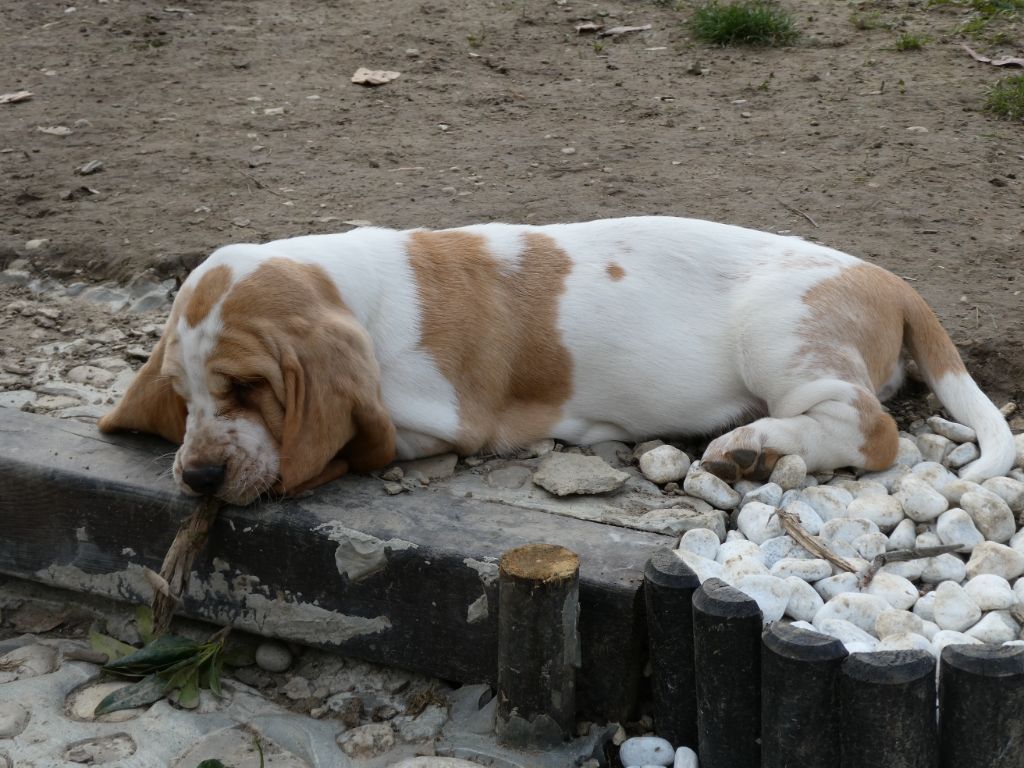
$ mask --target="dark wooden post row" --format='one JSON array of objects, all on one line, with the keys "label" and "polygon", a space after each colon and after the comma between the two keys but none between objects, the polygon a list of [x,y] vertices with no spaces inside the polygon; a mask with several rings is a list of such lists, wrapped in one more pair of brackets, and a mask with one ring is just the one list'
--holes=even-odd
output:
[{"label": "dark wooden post row", "polygon": [[842,768],[935,768],[938,764],[936,722],[935,659],[926,651],[884,651],[869,653],[859,653],[849,656],[843,664],[840,682],[840,710],[843,726],[841,730]]},{"label": "dark wooden post row", "polygon": [[761,667],[761,734],[762,768],[836,768],[840,761],[839,677],[842,663],[848,654],[840,641],[821,634],[782,624],[774,624],[763,636]]},{"label": "dark wooden post row", "polygon": [[942,768],[1024,768],[1024,647],[1011,647],[976,645],[950,645],[942,651],[939,690],[940,724],[940,751]]},{"label": "dark wooden post row", "polygon": [[499,561],[498,695],[497,733],[500,743],[515,748],[540,748],[556,746],[573,735],[575,716],[575,678],[579,660],[578,614],[579,610],[579,557],[564,547],[546,544],[529,544],[506,552]]},{"label": "dark wooden post row", "polygon": [[758,768],[760,764],[760,682],[762,614],[756,602],[719,579],[712,578],[704,582],[693,596],[694,659],[697,672],[696,693],[698,712],[698,754],[701,768]]},{"label": "dark wooden post row", "polygon": [[701,586],[698,577],[671,549],[665,548],[655,552],[645,569],[644,587],[650,657],[654,728],[656,733],[677,746],[686,746],[697,750],[697,710],[692,603],[694,592]]}]

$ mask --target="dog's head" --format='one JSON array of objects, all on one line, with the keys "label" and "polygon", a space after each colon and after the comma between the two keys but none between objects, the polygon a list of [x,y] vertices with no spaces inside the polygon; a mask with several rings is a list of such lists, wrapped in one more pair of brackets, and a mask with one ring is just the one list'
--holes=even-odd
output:
[{"label": "dog's head", "polygon": [[234,246],[219,251],[190,276],[177,296],[164,334],[116,407],[99,421],[101,431],[136,430],[157,434],[180,445],[174,461],[174,476],[184,493],[216,496],[230,503],[247,504],[268,491],[293,494],[343,474],[346,470],[367,471],[385,466],[394,457],[394,427],[381,401],[379,369],[369,335],[345,305],[334,283],[320,267],[280,258],[255,260],[250,246]]}]

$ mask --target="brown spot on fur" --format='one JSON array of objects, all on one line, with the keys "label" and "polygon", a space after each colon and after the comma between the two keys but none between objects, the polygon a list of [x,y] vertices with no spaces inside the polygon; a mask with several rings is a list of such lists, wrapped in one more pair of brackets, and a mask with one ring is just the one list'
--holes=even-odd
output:
[{"label": "brown spot on fur", "polygon": [[875,397],[866,391],[860,391],[853,404],[858,413],[860,430],[863,440],[859,450],[864,457],[863,468],[870,470],[883,470],[891,467],[895,460],[898,450],[898,429],[892,417],[884,411],[881,405]]},{"label": "brown spot on fur", "polygon": [[[319,477],[321,482],[350,466],[360,472],[385,466],[394,456],[394,428],[380,398],[379,370],[370,338],[345,305],[333,281],[322,268],[277,257],[263,262],[255,271],[236,284],[224,300],[221,311],[223,327],[206,367],[211,390],[222,393],[219,403],[225,410],[261,419],[280,446],[281,490],[292,492]],[[241,394],[232,394],[232,383],[245,385]]]},{"label": "brown spot on fur", "polygon": [[963,371],[963,365],[954,346],[934,315],[920,296],[901,279],[880,267],[865,263],[843,269],[837,276],[818,282],[804,294],[803,300],[810,310],[810,315],[800,335],[805,340],[798,353],[817,369],[823,369],[844,380],[870,387],[873,392],[879,391],[895,372],[904,343],[929,377],[937,378],[950,371]]},{"label": "brown spot on fur", "polygon": [[187,297],[187,305],[185,309],[186,321],[190,327],[194,327],[203,321],[216,304],[224,295],[230,284],[232,276],[232,269],[226,265],[219,265],[206,271]]},{"label": "brown spot on fur", "polygon": [[626,272],[620,265],[614,262],[612,262],[607,265],[606,270],[610,278],[614,281],[619,281],[625,276]]},{"label": "brown spot on fur", "polygon": [[499,450],[547,435],[560,416],[561,406],[572,394],[572,359],[558,331],[558,300],[572,266],[569,257],[550,237],[536,232],[524,234],[519,264],[511,268],[501,264],[488,250],[484,236],[457,230],[412,233],[407,248],[417,281],[423,314],[421,344],[430,352],[445,377],[453,384],[459,399],[460,428],[455,449],[465,454],[487,447]]}]

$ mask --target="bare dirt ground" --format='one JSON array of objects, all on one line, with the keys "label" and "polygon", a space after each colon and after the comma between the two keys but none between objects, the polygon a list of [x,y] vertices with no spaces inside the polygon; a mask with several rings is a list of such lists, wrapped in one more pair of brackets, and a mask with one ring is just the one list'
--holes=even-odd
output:
[{"label": "bare dirt ground", "polygon": [[[0,5],[0,92],[30,90],[31,100],[0,106],[0,267],[27,256],[34,272],[71,280],[124,282],[148,268],[178,279],[219,244],[346,229],[356,220],[397,227],[441,227],[493,220],[542,223],[634,214],[687,215],[802,235],[868,258],[908,278],[937,310],[983,387],[999,402],[1024,395],[1024,194],[1024,135],[1021,124],[997,120],[981,111],[986,88],[1006,72],[971,60],[960,47],[964,9],[913,2],[813,0],[789,4],[802,37],[785,49],[716,48],[694,42],[685,25],[693,6],[589,0],[399,0],[387,4],[365,0],[120,0],[9,0]],[[2,318],[4,355],[108,323],[133,324],[68,302],[53,326],[28,323],[15,312]],[[973,42],[983,53],[1021,53],[1022,25],[1007,21],[999,43]],[[399,79],[376,89],[348,81],[358,66],[401,71]],[[584,20],[612,26],[651,24],[650,30],[601,39],[574,30]],[[929,38],[922,51],[897,52],[894,41],[907,30]],[[856,12],[884,24],[864,30],[850,20]],[[2,303],[25,296],[24,288],[0,287]],[[90,161],[102,161],[101,171],[82,176],[75,171]],[[71,132],[60,136],[38,130],[59,125]],[[48,240],[27,252],[26,241]]]}]

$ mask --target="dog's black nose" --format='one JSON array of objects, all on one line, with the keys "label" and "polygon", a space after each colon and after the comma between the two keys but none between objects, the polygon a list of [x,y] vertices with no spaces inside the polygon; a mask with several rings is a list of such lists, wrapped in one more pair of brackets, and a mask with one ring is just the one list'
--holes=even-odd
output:
[{"label": "dog's black nose", "polygon": [[182,479],[187,486],[197,493],[204,495],[214,495],[223,484],[225,477],[225,465],[202,465],[182,470]]}]

